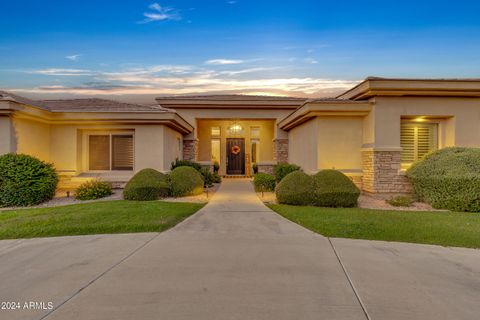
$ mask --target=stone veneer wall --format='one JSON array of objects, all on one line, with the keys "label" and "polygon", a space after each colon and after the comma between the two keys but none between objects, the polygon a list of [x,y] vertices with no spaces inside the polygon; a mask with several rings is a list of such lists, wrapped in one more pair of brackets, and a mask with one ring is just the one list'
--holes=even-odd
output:
[{"label": "stone veneer wall", "polygon": [[199,143],[198,139],[193,139],[195,140],[184,140],[183,143],[183,159],[186,160],[197,161],[198,157],[198,151]]},{"label": "stone veneer wall", "polygon": [[288,162],[288,156],[289,140],[287,139],[275,139],[273,140],[274,144],[274,160],[280,163],[284,162]]},{"label": "stone veneer wall", "polygon": [[376,193],[408,193],[412,192],[412,187],[405,175],[400,172],[401,164],[401,155],[400,151],[362,150],[362,162],[363,174],[362,189],[367,192]]}]

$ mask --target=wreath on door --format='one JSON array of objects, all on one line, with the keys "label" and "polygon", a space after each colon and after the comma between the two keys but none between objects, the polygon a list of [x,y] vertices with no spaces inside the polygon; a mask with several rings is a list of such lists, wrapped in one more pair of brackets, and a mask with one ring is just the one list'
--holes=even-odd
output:
[{"label": "wreath on door", "polygon": [[238,155],[239,154],[241,150],[239,146],[236,145],[231,148],[231,153],[235,155]]}]

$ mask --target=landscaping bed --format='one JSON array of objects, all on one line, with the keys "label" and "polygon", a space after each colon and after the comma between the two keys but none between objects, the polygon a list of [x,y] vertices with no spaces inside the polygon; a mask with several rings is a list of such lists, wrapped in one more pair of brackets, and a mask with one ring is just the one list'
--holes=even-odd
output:
[{"label": "landscaping bed", "polygon": [[159,232],[170,228],[177,224],[203,207],[204,203],[177,203],[162,201],[104,201],[46,208],[41,208],[14,210],[0,212],[0,239],[8,239],[95,234],[143,232]]},{"label": "landscaping bed", "polygon": [[439,211],[406,211],[378,210],[355,208],[327,208],[307,206],[295,206],[275,204],[270,204],[269,207],[284,217],[308,229],[328,237],[332,237],[405,242],[474,248],[480,248],[480,214],[474,213]]}]

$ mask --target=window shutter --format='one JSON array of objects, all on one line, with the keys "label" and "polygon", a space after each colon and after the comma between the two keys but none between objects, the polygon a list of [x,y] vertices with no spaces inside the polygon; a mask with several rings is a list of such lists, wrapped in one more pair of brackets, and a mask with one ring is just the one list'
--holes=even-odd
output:
[{"label": "window shutter", "polygon": [[133,170],[134,154],[133,135],[112,135],[112,170]]},{"label": "window shutter", "polygon": [[110,170],[110,136],[106,135],[89,135],[89,170]]},{"label": "window shutter", "polygon": [[401,160],[403,164],[410,164],[421,158],[428,153],[438,148],[437,143],[437,124],[427,123],[401,123],[401,148],[402,146]]},{"label": "window shutter", "polygon": [[412,124],[407,124],[401,123],[401,145],[402,149],[401,156],[401,163],[413,163],[415,159],[415,128]]}]

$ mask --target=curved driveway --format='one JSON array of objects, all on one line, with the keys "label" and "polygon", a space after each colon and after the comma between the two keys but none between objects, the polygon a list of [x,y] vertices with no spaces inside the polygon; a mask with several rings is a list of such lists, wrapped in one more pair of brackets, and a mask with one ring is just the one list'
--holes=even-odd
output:
[{"label": "curved driveway", "polygon": [[107,235],[7,241],[0,241],[0,300],[14,300],[53,301],[55,310],[0,311],[10,319],[209,319],[270,319],[274,320],[289,319],[477,319],[480,312],[480,255],[478,250],[345,239],[329,239],[311,232],[281,217],[264,206],[254,193],[250,181],[241,179],[225,179],[221,187],[207,206],[175,228],[160,234]]}]

